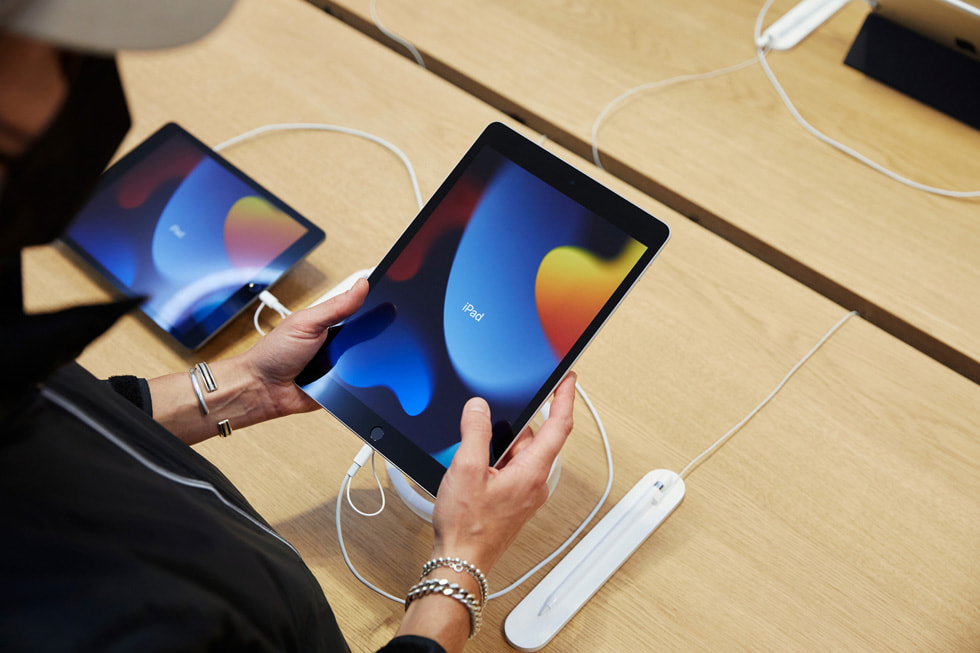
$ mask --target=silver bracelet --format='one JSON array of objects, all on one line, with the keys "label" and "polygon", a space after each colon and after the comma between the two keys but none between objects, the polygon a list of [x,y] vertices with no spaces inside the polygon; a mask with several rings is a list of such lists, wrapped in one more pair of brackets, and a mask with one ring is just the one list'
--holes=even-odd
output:
[{"label": "silver bracelet", "polygon": [[208,364],[202,361],[196,364],[195,368],[198,372],[203,380],[205,385],[205,388],[209,393],[218,390]]},{"label": "silver bracelet", "polygon": [[200,406],[203,415],[209,415],[209,410],[205,400],[197,374],[197,368],[196,366],[189,369],[189,374],[192,385]]},{"label": "silver bracelet", "polygon": [[489,593],[487,580],[483,572],[474,565],[457,557],[438,557],[428,561],[423,565],[419,580],[421,580],[437,568],[445,567],[449,568],[458,573],[465,572],[469,574],[477,581],[480,586],[481,594],[481,605],[485,605]]},{"label": "silver bracelet", "polygon": [[218,426],[219,435],[222,437],[229,437],[232,433],[232,429],[228,419],[225,419],[218,422],[217,426]]},{"label": "silver bracelet", "polygon": [[405,600],[406,611],[413,601],[424,596],[435,594],[446,596],[457,600],[467,608],[470,618],[470,638],[474,637],[478,632],[482,624],[482,605],[464,588],[445,579],[430,579],[417,584],[410,589]]},{"label": "silver bracelet", "polygon": [[[217,386],[212,373],[208,364],[202,361],[190,368],[189,373],[193,387],[201,408],[202,412],[205,416],[209,414],[209,409],[206,403],[205,399],[198,376],[203,380],[205,390],[209,393],[217,391]],[[232,433],[232,428],[228,419],[224,419],[217,422],[218,434],[222,437],[229,437]]]}]

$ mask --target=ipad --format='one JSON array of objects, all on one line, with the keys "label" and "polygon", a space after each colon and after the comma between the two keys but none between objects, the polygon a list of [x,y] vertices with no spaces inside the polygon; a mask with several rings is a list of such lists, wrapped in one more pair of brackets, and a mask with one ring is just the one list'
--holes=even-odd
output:
[{"label": "ipad", "polygon": [[332,329],[325,344],[297,380],[301,388],[433,497],[461,439],[459,425],[464,403],[473,396],[483,396],[490,404],[493,429],[491,461],[496,463],[668,240],[667,225],[504,125],[495,123],[485,130],[369,277],[370,289],[362,307],[340,326]]},{"label": "ipad", "polygon": [[323,240],[324,232],[177,125],[170,122],[105,171],[93,195],[68,228],[63,241],[124,295],[147,297],[140,309],[184,348],[196,350],[237,315],[264,290],[273,284]]}]

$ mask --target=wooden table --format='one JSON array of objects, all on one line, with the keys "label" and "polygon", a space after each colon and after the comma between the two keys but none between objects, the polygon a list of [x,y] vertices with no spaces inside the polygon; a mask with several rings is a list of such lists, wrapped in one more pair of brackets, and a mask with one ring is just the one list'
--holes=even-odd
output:
[{"label": "wooden table", "polygon": [[[980,413],[980,387],[859,318],[854,318],[797,374],[773,402],[688,478],[688,495],[677,511],[554,640],[548,650],[976,650],[980,640]],[[548,146],[672,225],[674,238],[576,367],[609,430],[617,470],[611,500],[616,501],[651,468],[679,469],[745,415],[846,310],[559,147]],[[340,124],[382,135],[403,149],[417,167],[424,195],[433,190],[488,121],[509,118],[300,0],[244,0],[211,38],[172,52],[123,56],[121,66],[135,121],[128,148],[171,119],[212,144],[266,123],[306,121]],[[354,651],[375,650],[397,629],[402,608],[368,591],[343,567],[333,526],[336,492],[359,442],[327,414],[318,412],[262,424],[200,446],[280,532],[297,546],[323,586]],[[388,151],[346,136],[299,132],[258,138],[225,152],[232,161],[325,229],[328,240],[274,291],[287,306],[302,307],[351,272],[377,261],[416,210],[404,170]],[[577,526],[601,493],[606,472],[596,431],[580,401],[557,491],[490,575],[491,587],[499,589],[549,552]],[[369,579],[399,595],[413,582],[430,546],[430,529],[393,497],[386,512],[374,519],[359,518],[344,506],[345,537],[355,563]],[[245,315],[195,356],[176,350],[137,317],[126,317],[80,359],[97,375],[132,372],[152,376],[242,351],[259,338]],[[25,256],[26,297],[30,310],[103,299],[107,292],[59,247],[42,247]],[[499,630],[504,618],[530,587],[524,587],[488,605],[484,630],[467,651],[509,651]],[[369,509],[378,498],[367,473],[354,479],[354,500]]]},{"label": "wooden table", "polygon": [[[602,124],[598,139],[604,165],[618,176],[839,303],[859,309],[868,320],[977,382],[980,376],[980,201],[937,197],[898,184],[814,139],[793,120],[757,64],[725,77],[649,91],[620,104]],[[649,82],[720,69],[753,58],[753,27],[764,0],[632,2],[628,0],[547,0],[529,3],[500,0],[380,0],[376,8],[384,24],[419,47],[429,68],[590,160],[592,124],[609,103],[629,89]],[[771,66],[804,117],[826,133],[901,174],[929,185],[958,190],[980,190],[980,133],[886,87],[841,63],[868,10],[864,3],[854,2],[794,50],[770,55]],[[392,45],[371,23],[367,0],[314,0],[351,23]],[[794,5],[797,0],[778,0],[767,16],[768,25]]]}]

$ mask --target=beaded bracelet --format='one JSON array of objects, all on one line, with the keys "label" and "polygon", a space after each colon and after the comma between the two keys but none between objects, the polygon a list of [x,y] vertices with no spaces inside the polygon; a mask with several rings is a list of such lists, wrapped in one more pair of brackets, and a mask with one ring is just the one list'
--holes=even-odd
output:
[{"label": "beaded bracelet", "polygon": [[485,605],[487,601],[487,596],[490,592],[487,587],[487,578],[473,563],[457,558],[434,558],[422,565],[422,572],[419,576],[419,581],[441,567],[448,567],[458,574],[465,572],[472,576],[475,581],[480,584],[480,605]]},{"label": "beaded bracelet", "polygon": [[411,588],[408,593],[405,602],[406,611],[414,600],[432,594],[438,594],[452,598],[460,602],[467,608],[470,618],[470,638],[474,637],[478,632],[482,624],[482,605],[464,588],[445,579],[431,579],[422,581]]}]

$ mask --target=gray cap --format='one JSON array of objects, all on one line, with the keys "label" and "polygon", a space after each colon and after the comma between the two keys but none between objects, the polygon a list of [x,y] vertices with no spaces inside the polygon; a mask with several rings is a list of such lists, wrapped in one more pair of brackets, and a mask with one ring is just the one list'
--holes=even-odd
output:
[{"label": "gray cap", "polygon": [[205,35],[221,21],[233,4],[235,0],[0,0],[0,29],[45,41],[67,48],[92,52],[109,53],[119,50],[164,48],[188,43]]}]

